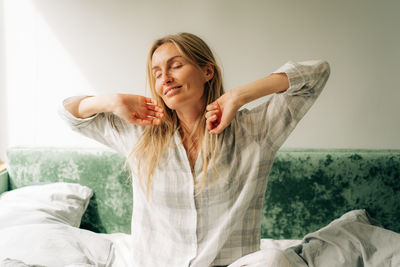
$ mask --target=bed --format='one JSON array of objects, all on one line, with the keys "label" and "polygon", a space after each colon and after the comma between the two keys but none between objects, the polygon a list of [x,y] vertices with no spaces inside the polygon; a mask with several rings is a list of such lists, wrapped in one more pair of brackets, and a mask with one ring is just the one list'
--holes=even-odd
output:
[{"label": "bed", "polygon": [[[400,164],[400,150],[281,149],[278,153],[271,171],[265,199],[261,231],[261,250],[237,260],[231,267],[248,266],[302,266],[400,266]],[[124,159],[112,151],[101,149],[26,147],[15,147],[7,150],[7,171],[0,174],[0,266],[132,266],[130,256],[130,224],[132,205],[132,192],[129,180],[129,174],[124,168]]]}]

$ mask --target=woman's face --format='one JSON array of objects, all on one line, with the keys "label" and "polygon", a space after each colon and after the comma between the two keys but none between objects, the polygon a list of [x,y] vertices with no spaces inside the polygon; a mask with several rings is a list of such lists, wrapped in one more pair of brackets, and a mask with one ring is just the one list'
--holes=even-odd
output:
[{"label": "woman's face", "polygon": [[152,73],[155,80],[155,86],[157,93],[163,100],[168,107],[173,110],[187,109],[189,107],[197,107],[200,105],[204,106],[205,104],[204,90],[205,84],[210,78],[207,69],[201,70],[200,69],[183,58],[176,47],[173,43],[165,43],[156,49],[152,58]]}]

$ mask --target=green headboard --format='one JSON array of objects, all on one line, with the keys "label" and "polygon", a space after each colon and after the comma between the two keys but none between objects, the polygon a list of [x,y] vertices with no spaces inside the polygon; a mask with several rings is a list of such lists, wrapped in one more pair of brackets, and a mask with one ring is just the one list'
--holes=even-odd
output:
[{"label": "green headboard", "polygon": [[[306,234],[322,227],[349,210],[364,208],[386,228],[400,232],[400,150],[341,150],[281,149],[278,153],[271,171],[264,206],[264,216],[262,222],[262,237],[278,239],[300,239]],[[10,148],[7,152],[10,189],[40,182],[64,181],[81,183],[93,189],[94,195],[83,218],[81,228],[107,233],[120,232],[130,233],[130,226],[132,206],[132,191],[128,172],[124,170],[124,157],[108,150],[99,149],[65,148]]]},{"label": "green headboard", "polygon": [[265,200],[262,236],[280,239],[297,239],[326,225],[346,212],[355,209],[366,209],[370,215],[381,223],[386,228],[400,233],[400,150],[309,150],[281,150],[276,157],[271,171]]},{"label": "green headboard", "polygon": [[9,175],[9,185],[10,189],[17,188],[35,183],[46,182],[55,182],[62,181],[82,184],[87,186],[93,190],[94,194],[90,202],[87,210],[82,219],[81,228],[87,229],[97,232],[108,233],[119,232],[130,233],[130,226],[132,210],[132,188],[129,178],[129,174],[124,168],[125,161],[123,157],[111,151],[102,149],[60,148],[9,148],[6,153]]}]

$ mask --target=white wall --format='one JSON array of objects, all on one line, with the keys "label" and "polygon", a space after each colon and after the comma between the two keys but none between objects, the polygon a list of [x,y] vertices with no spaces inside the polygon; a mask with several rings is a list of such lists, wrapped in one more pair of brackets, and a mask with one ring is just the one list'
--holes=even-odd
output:
[{"label": "white wall", "polygon": [[[400,5],[398,1],[347,0],[331,1],[310,0],[238,1],[227,0],[185,1],[124,1],[14,0],[5,0],[6,24],[8,115],[8,145],[49,145],[96,146],[97,144],[70,131],[58,117],[56,111],[61,99],[74,94],[97,94],[115,92],[130,92],[145,95],[145,60],[148,48],[154,39],[168,33],[187,31],[200,35],[211,46],[222,66],[227,90],[265,76],[289,60],[326,59],[331,63],[331,76],[324,92],[284,145],[286,147],[337,148],[400,148],[400,122],[399,109],[400,91],[397,84],[400,54],[399,20],[397,16]],[[5,128],[1,125],[2,139]]]},{"label": "white wall", "polygon": [[5,157],[4,153],[8,143],[7,132],[7,103],[6,99],[7,99],[5,87],[5,50],[4,27],[4,12],[3,1],[0,1],[0,162],[5,160]]}]

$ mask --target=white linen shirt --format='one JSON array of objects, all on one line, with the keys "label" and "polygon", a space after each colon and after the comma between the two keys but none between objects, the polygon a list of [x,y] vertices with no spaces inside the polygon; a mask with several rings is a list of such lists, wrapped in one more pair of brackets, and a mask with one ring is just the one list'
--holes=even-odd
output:
[{"label": "white linen shirt", "polygon": [[[198,180],[202,178],[202,164],[200,155],[196,160],[193,176],[186,152],[177,132],[172,141],[176,146],[171,146],[163,157],[163,163],[154,170],[151,195],[148,202],[136,176],[136,170],[132,170],[133,201],[132,226],[133,249],[132,254],[134,266],[203,267],[220,265],[225,266],[244,256],[260,249],[260,231],[264,200],[269,172],[276,153],[300,120],[313,104],[325,85],[330,73],[330,66],[326,61],[314,60],[296,63],[289,61],[273,73],[287,73],[290,86],[285,92],[272,95],[266,102],[251,110],[245,109],[239,110],[231,123],[221,134],[222,145],[217,166],[220,178],[213,187],[204,190],[196,196],[193,177]],[[101,113],[86,119],[78,119],[73,116],[63,107],[60,113],[73,129],[110,147],[125,156],[129,154],[142,132],[142,127],[127,123],[112,113]],[[74,97],[64,100],[64,104],[77,99]],[[209,165],[209,174],[211,179],[213,165]]]}]

